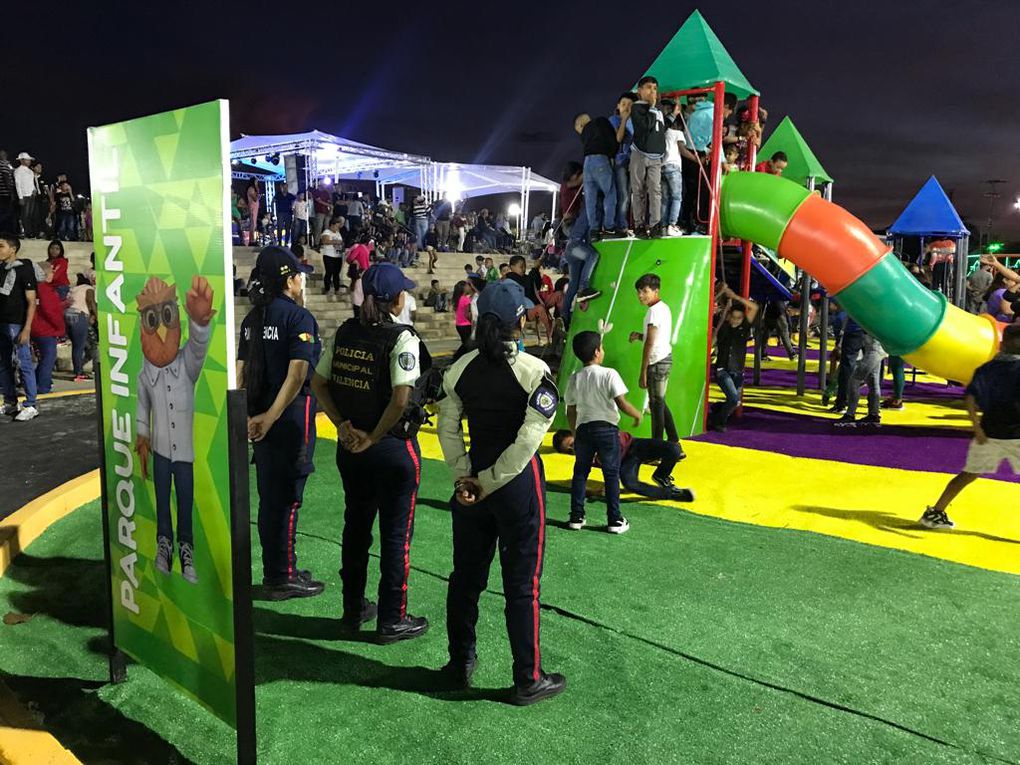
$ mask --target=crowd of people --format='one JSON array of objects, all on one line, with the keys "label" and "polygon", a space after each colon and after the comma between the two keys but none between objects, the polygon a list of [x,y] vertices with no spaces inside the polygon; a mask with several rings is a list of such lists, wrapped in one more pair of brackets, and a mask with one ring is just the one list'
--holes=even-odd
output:
[{"label": "crowd of people", "polygon": [[393,261],[411,262],[426,252],[484,252],[512,254],[522,246],[530,247],[540,240],[542,231],[513,231],[506,213],[487,209],[469,210],[465,201],[450,201],[445,194],[430,202],[420,192],[409,202],[401,202],[395,206],[388,201],[319,180],[310,188],[295,194],[283,183],[274,184],[271,204],[266,204],[265,183],[253,178],[231,192],[231,216],[237,245],[256,246],[278,243],[291,247],[296,244],[318,250],[322,247],[324,237],[334,224],[347,247],[361,238],[373,241],[387,253],[393,250]]},{"label": "crowd of people", "polygon": [[0,149],[0,231],[25,239],[59,239],[65,241],[90,241],[92,237],[92,211],[90,199],[82,194],[75,194],[67,175],[62,173],[51,180],[45,177],[43,163],[26,152],[19,152],[13,166],[6,151]]},{"label": "crowd of people", "polygon": [[[48,247],[46,260],[35,262],[19,257],[21,239],[13,234],[0,234],[0,373],[0,390],[4,398],[1,414],[20,422],[32,420],[39,415],[38,395],[52,392],[58,344],[70,344],[75,383],[89,380],[84,364],[94,356],[98,342],[94,257],[89,270],[77,274],[73,285],[68,274],[69,264],[61,241],[53,240]],[[19,401],[19,387],[24,393],[24,399]]]}]

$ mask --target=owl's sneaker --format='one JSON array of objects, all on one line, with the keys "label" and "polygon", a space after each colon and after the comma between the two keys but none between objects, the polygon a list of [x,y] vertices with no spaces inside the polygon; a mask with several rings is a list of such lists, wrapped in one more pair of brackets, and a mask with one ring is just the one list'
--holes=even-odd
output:
[{"label": "owl's sneaker", "polygon": [[173,545],[171,541],[168,537],[160,536],[157,539],[157,552],[155,562],[155,567],[157,571],[164,575],[169,575],[172,568],[172,563]]}]

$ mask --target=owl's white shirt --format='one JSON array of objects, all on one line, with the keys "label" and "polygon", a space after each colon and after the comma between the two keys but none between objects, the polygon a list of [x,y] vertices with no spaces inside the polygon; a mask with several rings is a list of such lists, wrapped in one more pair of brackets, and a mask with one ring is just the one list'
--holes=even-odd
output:
[{"label": "owl's white shirt", "polygon": [[167,367],[159,368],[145,360],[137,382],[136,428],[138,436],[149,438],[152,451],[173,462],[194,462],[193,427],[195,386],[207,354],[212,328],[212,323],[202,326],[189,319],[189,340]]}]

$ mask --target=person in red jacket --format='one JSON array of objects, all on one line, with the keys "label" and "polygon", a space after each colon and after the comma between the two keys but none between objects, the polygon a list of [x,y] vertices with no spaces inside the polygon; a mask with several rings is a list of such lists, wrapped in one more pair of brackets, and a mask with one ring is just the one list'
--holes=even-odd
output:
[{"label": "person in red jacket", "polygon": [[70,290],[68,271],[69,264],[65,254],[62,242],[58,240],[52,240],[48,246],[47,263],[53,268],[53,276],[51,284],[61,299],[65,300]]},{"label": "person in red jacket", "polygon": [[[38,361],[36,372],[38,392],[43,394],[52,392],[52,374],[56,360],[56,351],[58,339],[66,335],[63,313],[63,301],[53,283],[55,272],[53,261],[47,261],[41,265],[46,280],[39,282],[37,295],[38,305],[31,326],[31,337]],[[67,261],[63,258],[62,247],[59,260],[63,260],[66,280]]]}]

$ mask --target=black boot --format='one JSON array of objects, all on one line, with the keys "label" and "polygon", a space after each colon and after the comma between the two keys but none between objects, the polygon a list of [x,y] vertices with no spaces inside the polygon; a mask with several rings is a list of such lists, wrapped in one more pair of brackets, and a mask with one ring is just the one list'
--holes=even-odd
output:
[{"label": "black boot", "polygon": [[364,598],[362,598],[360,606],[356,613],[345,608],[345,612],[341,620],[341,629],[345,632],[354,633],[359,631],[361,625],[375,619],[377,615],[377,607],[375,603]]},{"label": "black boot", "polygon": [[427,618],[413,616],[408,614],[401,620],[395,623],[378,627],[376,635],[378,643],[385,645],[404,640],[410,640],[422,636],[428,631],[429,625]]},{"label": "black boot", "polygon": [[263,579],[263,589],[265,597],[269,600],[276,601],[294,598],[314,597],[322,593],[325,587],[324,583],[313,579],[309,571],[299,571],[295,576],[277,581]]},{"label": "black boot", "polygon": [[556,673],[542,673],[540,679],[527,686],[515,686],[510,697],[510,702],[515,705],[526,706],[557,695],[565,689],[566,680],[563,675]]},{"label": "black boot", "polygon": [[471,679],[477,667],[477,657],[465,663],[455,662],[452,658],[447,664],[442,667],[440,671],[446,681],[451,688],[459,690],[464,690],[471,687]]}]

